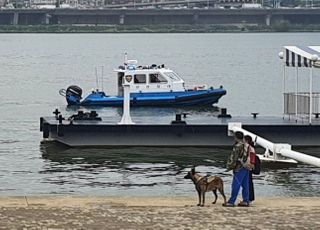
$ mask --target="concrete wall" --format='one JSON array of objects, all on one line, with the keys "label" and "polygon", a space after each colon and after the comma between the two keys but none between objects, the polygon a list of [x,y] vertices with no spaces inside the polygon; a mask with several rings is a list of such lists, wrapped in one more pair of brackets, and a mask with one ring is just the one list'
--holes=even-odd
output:
[{"label": "concrete wall", "polygon": [[250,24],[271,25],[280,21],[285,20],[293,24],[318,24],[320,21],[320,9],[237,9],[239,10],[232,9],[228,10],[224,9],[214,9],[206,10],[202,9],[164,10],[157,9],[143,10],[135,10],[131,9],[123,10],[86,10],[64,9],[44,9],[40,10],[26,9],[18,10],[4,10],[0,11],[0,24],[5,25],[13,24],[18,25],[58,24],[70,25],[73,24],[120,24],[131,25],[184,24],[220,24],[224,25],[231,24],[242,24],[246,23]]},{"label": "concrete wall", "polygon": [[2,13],[1,11],[0,16],[0,25],[9,25],[13,24],[13,13]]}]

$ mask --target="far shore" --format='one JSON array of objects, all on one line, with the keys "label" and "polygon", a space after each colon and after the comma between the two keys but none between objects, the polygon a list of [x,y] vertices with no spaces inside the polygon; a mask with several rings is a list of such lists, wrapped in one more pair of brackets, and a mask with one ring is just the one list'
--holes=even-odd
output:
[{"label": "far shore", "polygon": [[269,33],[278,32],[320,32],[320,25],[292,25],[285,22],[269,26],[261,25],[239,24],[234,25],[198,24],[160,25],[15,25],[0,25],[0,33],[254,33],[271,32]]}]

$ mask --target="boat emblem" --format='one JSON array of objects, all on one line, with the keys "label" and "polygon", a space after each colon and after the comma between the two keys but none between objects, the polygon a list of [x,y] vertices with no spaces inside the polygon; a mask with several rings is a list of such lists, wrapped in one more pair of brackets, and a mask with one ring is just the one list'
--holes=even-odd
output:
[{"label": "boat emblem", "polygon": [[130,83],[132,80],[132,75],[126,75],[125,78],[128,83]]}]

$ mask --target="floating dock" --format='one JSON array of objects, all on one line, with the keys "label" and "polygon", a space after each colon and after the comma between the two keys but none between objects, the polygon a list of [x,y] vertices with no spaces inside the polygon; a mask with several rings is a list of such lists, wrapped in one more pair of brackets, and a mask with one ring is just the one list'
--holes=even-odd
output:
[{"label": "floating dock", "polygon": [[94,111],[86,114],[85,119],[74,119],[75,114],[69,118],[64,118],[60,115],[40,118],[40,129],[45,140],[54,140],[72,147],[99,146],[192,146],[196,147],[215,146],[230,146],[234,142],[233,137],[228,136],[228,123],[233,122],[241,122],[243,128],[253,133],[257,133],[261,136],[275,143],[288,143],[294,146],[320,146],[320,118],[314,118],[311,125],[305,120],[290,120],[286,118],[278,117],[264,117],[260,116],[254,117],[225,117],[192,115],[185,118],[183,114],[177,114],[175,119],[171,120],[155,117],[153,122],[144,122],[142,117],[140,119],[133,117],[134,124],[118,124],[117,121],[99,117]]}]

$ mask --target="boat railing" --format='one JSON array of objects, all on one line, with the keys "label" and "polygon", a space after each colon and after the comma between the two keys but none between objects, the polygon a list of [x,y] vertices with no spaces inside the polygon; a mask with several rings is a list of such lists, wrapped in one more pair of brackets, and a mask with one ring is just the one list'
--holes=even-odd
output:
[{"label": "boat railing", "polygon": [[199,84],[197,85],[186,85],[185,87],[186,89],[199,90],[207,90],[209,88],[208,85],[204,84]]},{"label": "boat railing", "polygon": [[[287,92],[289,93],[284,93],[284,114],[289,115],[308,115],[310,110],[310,96],[309,92],[301,92],[297,93],[291,92]],[[312,113],[315,114],[320,114],[320,92],[313,92],[312,95]]]}]

